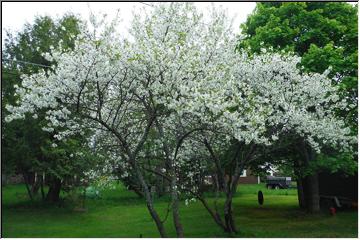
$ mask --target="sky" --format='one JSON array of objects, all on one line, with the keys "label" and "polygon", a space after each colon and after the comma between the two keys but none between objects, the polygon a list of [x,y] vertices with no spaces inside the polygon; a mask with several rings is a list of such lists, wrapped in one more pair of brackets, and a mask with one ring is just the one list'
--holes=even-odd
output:
[{"label": "sky", "polygon": [[[34,17],[37,15],[48,15],[52,17],[60,17],[66,13],[71,12],[79,15],[83,19],[88,20],[90,11],[94,13],[106,13],[110,20],[114,17],[118,9],[120,10],[120,14],[124,28],[122,31],[125,31],[129,25],[132,18],[132,11],[141,11],[142,8],[152,8],[146,4],[156,4],[158,3],[124,2],[54,2],[2,2],[2,40],[4,40],[5,30],[16,31],[20,31],[26,22],[33,23]],[[240,24],[246,20],[248,14],[252,12],[255,7],[256,3],[252,2],[218,2],[213,4],[217,7],[221,6],[225,9],[227,9],[230,17],[234,17],[233,27],[234,33],[238,33]],[[211,3],[200,2],[195,3],[196,7],[206,15],[206,9],[211,6]]]}]

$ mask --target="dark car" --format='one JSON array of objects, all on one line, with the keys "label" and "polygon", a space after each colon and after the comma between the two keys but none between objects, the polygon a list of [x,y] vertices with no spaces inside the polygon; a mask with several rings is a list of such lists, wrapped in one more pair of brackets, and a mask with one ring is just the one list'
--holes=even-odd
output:
[{"label": "dark car", "polygon": [[269,189],[286,189],[291,187],[291,177],[278,177],[268,176],[266,179],[266,187]]}]

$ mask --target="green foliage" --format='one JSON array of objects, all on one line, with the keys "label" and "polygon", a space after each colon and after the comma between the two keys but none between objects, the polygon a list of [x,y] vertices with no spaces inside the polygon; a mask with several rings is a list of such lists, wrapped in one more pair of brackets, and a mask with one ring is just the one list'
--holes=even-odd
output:
[{"label": "green foliage", "polygon": [[243,49],[258,53],[264,48],[272,48],[279,51],[281,50],[293,52],[302,57],[302,65],[306,71],[323,73],[329,66],[333,67],[329,75],[334,78],[334,83],[339,85],[344,97],[348,100],[349,106],[348,110],[341,114],[346,118],[347,122],[352,128],[354,134],[357,134],[357,77],[358,71],[357,59],[358,45],[357,6],[353,6],[347,3],[335,2],[288,2],[284,3],[278,2],[268,2],[266,3],[257,3],[254,13],[250,15],[245,23],[241,25],[242,31],[244,38],[239,42],[238,49]]},{"label": "green foliage", "polygon": [[[42,114],[36,119],[28,115],[24,120],[18,120],[8,123],[4,121],[5,116],[8,112],[5,108],[6,104],[16,105],[17,98],[15,95],[15,85],[21,86],[21,75],[35,73],[43,69],[47,71],[47,68],[39,65],[49,66],[56,63],[49,62],[41,55],[52,48],[56,48],[61,43],[63,49],[70,49],[74,47],[74,38],[79,32],[79,19],[73,15],[65,15],[62,18],[55,20],[47,16],[35,18],[34,24],[26,24],[21,32],[14,33],[7,32],[5,44],[2,54],[4,60],[2,66],[3,75],[2,82],[2,120],[2,139],[4,172],[10,174],[16,172],[18,173],[40,171],[61,178],[65,176],[73,176],[75,170],[80,170],[79,166],[73,164],[75,161],[64,158],[65,154],[69,155],[69,151],[73,152],[80,147],[81,139],[74,139],[67,143],[64,143],[64,148],[51,148],[50,146],[53,141],[52,135],[41,130],[44,125]],[[36,63],[34,64],[28,64],[23,62]],[[70,163],[66,166],[66,160]]]},{"label": "green foliage", "polygon": [[334,80],[334,84],[338,85],[342,95],[348,101],[348,109],[342,112],[339,112],[345,119],[348,124],[352,127],[353,134],[357,134],[357,87],[358,81],[357,77],[358,73],[357,71],[358,67],[357,60],[358,59],[357,46],[351,46],[355,50],[350,53],[346,53],[346,51],[350,51],[345,47],[336,45],[332,40],[329,43],[322,47],[312,44],[306,53],[302,56],[302,64],[306,71],[317,72],[324,72],[330,65],[332,69],[330,75]]},{"label": "green foliage", "polygon": [[[47,139],[45,145],[40,146],[42,154],[47,158],[44,160],[35,160],[36,165],[44,172],[49,175],[54,176],[60,179],[73,179],[75,175],[77,179],[84,178],[84,172],[93,169],[91,168],[102,160],[102,159],[96,157],[87,146],[84,146],[82,137],[79,136],[56,143],[59,145],[54,149],[51,145],[51,141]],[[75,184],[73,181],[69,181],[66,185],[67,189],[64,190],[68,190]]]},{"label": "green foliage", "polygon": [[325,154],[319,154],[317,157],[316,161],[311,162],[308,168],[306,169],[305,174],[310,174],[318,169],[326,170],[330,172],[330,173],[334,173],[340,171],[344,174],[349,175],[354,175],[354,174],[357,170],[357,162],[354,161],[354,156],[346,153],[331,155]]},{"label": "green foliage", "polygon": [[[42,55],[42,53],[49,52],[50,48],[54,47],[54,48],[58,47],[61,41],[63,49],[72,49],[74,46],[74,38],[79,32],[79,20],[76,16],[69,14],[71,15],[66,15],[59,19],[55,20],[48,16],[40,16],[36,17],[33,24],[26,24],[23,30],[14,34],[8,31],[5,41],[5,47],[3,51],[3,58],[7,60],[15,60],[31,62],[44,65],[50,65],[51,63],[46,60]],[[11,63],[5,64],[6,68],[9,68],[22,74],[30,74],[38,71],[43,67],[33,65],[10,62]]]},{"label": "green foliage", "polygon": [[[275,51],[293,52],[302,57],[301,66],[305,72],[316,72],[321,73],[331,67],[329,76],[333,78],[335,83],[339,88],[342,97],[349,103],[346,111],[339,111],[338,114],[343,117],[352,130],[352,134],[357,135],[357,105],[358,45],[357,6],[353,6],[347,3],[335,2],[267,2],[265,3],[258,3],[255,10],[241,27],[244,38],[239,42],[238,50],[246,50],[250,53],[260,53],[262,48],[271,48]],[[357,165],[352,156],[341,154],[319,155],[316,161],[311,163],[305,172],[312,172],[318,169],[326,169],[332,172],[341,171],[352,174]],[[297,158],[294,147],[287,153],[281,153],[282,158],[287,155],[288,161],[281,162],[274,158],[270,160],[282,168],[289,169],[293,167],[293,160]]]}]

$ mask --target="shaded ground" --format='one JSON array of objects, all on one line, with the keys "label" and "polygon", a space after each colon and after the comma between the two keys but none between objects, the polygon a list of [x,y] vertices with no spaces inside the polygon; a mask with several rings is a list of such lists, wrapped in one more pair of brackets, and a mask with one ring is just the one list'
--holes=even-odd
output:
[{"label": "shaded ground", "polygon": [[[138,198],[135,194],[129,192],[120,185],[116,185],[116,189],[102,191],[100,199],[86,199],[87,212],[74,211],[75,204],[68,201],[60,206],[45,206],[39,203],[32,203],[28,200],[25,187],[21,185],[10,185],[3,187],[2,214],[2,237],[140,237],[159,237],[154,224],[147,210],[143,200]],[[240,185],[234,201],[234,207],[236,223],[241,232],[235,237],[357,237],[357,211],[339,212],[335,217],[325,213],[314,216],[306,214],[298,210],[296,190],[268,190],[262,185]],[[182,200],[180,211],[186,237],[228,237],[214,223],[199,201],[186,206]],[[156,199],[156,207],[163,218],[166,214],[167,204],[167,197]],[[171,236],[176,237],[172,223],[172,216],[170,215],[167,221],[167,231]],[[257,190],[263,190],[265,200],[263,206],[259,206],[257,202]],[[211,205],[213,201],[209,198]]]}]

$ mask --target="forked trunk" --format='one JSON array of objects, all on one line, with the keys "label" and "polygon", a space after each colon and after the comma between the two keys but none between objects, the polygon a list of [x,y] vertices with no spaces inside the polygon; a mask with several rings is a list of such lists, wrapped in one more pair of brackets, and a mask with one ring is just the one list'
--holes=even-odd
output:
[{"label": "forked trunk", "polygon": [[[179,203],[177,185],[177,181],[173,162],[176,158],[177,156],[177,152],[180,146],[186,135],[185,135],[180,139],[178,140],[176,148],[174,155],[174,158],[171,157],[170,151],[168,146],[167,143],[163,143],[163,148],[166,158],[166,167],[169,171],[171,176],[170,186],[171,190],[171,200],[172,206],[173,220],[177,236],[178,237],[184,237],[183,227],[181,223],[179,212]],[[164,132],[162,126],[158,123],[160,122],[156,121],[156,126],[158,130],[161,137],[163,138],[164,136]]]},{"label": "forked trunk", "polygon": [[237,231],[233,217],[232,203],[232,199],[230,198],[226,200],[224,208],[224,212],[225,226],[226,226],[225,231],[231,234],[233,233],[237,233]]},{"label": "forked trunk", "polygon": [[233,215],[233,211],[232,200],[237,188],[238,182],[242,168],[238,167],[236,167],[234,176],[229,179],[233,178],[230,182],[230,179],[229,182],[228,191],[226,195],[226,199],[224,205],[224,216],[226,229],[226,233],[227,232],[231,234],[239,232],[238,231],[235,225],[235,223]]},{"label": "forked trunk", "polygon": [[22,174],[23,176],[24,181],[28,194],[28,195],[31,201],[33,201],[33,197],[29,184],[28,174],[24,173]]},{"label": "forked trunk", "polygon": [[217,211],[215,212],[210,209],[208,205],[204,199],[202,199],[202,202],[205,207],[218,225],[224,229],[224,231],[230,234],[238,233],[233,214],[233,208],[232,201],[233,197],[236,192],[238,184],[239,179],[245,163],[250,159],[256,147],[255,145],[250,145],[245,155],[242,155],[241,159],[239,159],[239,154],[241,150],[243,145],[239,144],[236,150],[233,160],[235,167],[234,171],[231,171],[232,173],[228,175],[228,179],[229,180],[225,181],[225,173],[223,169],[221,169],[221,165],[219,160],[215,154],[209,143],[205,138],[204,142],[214,161],[217,172],[217,186],[218,190],[223,190],[226,194],[226,199],[224,205],[224,222],[221,218]]}]

